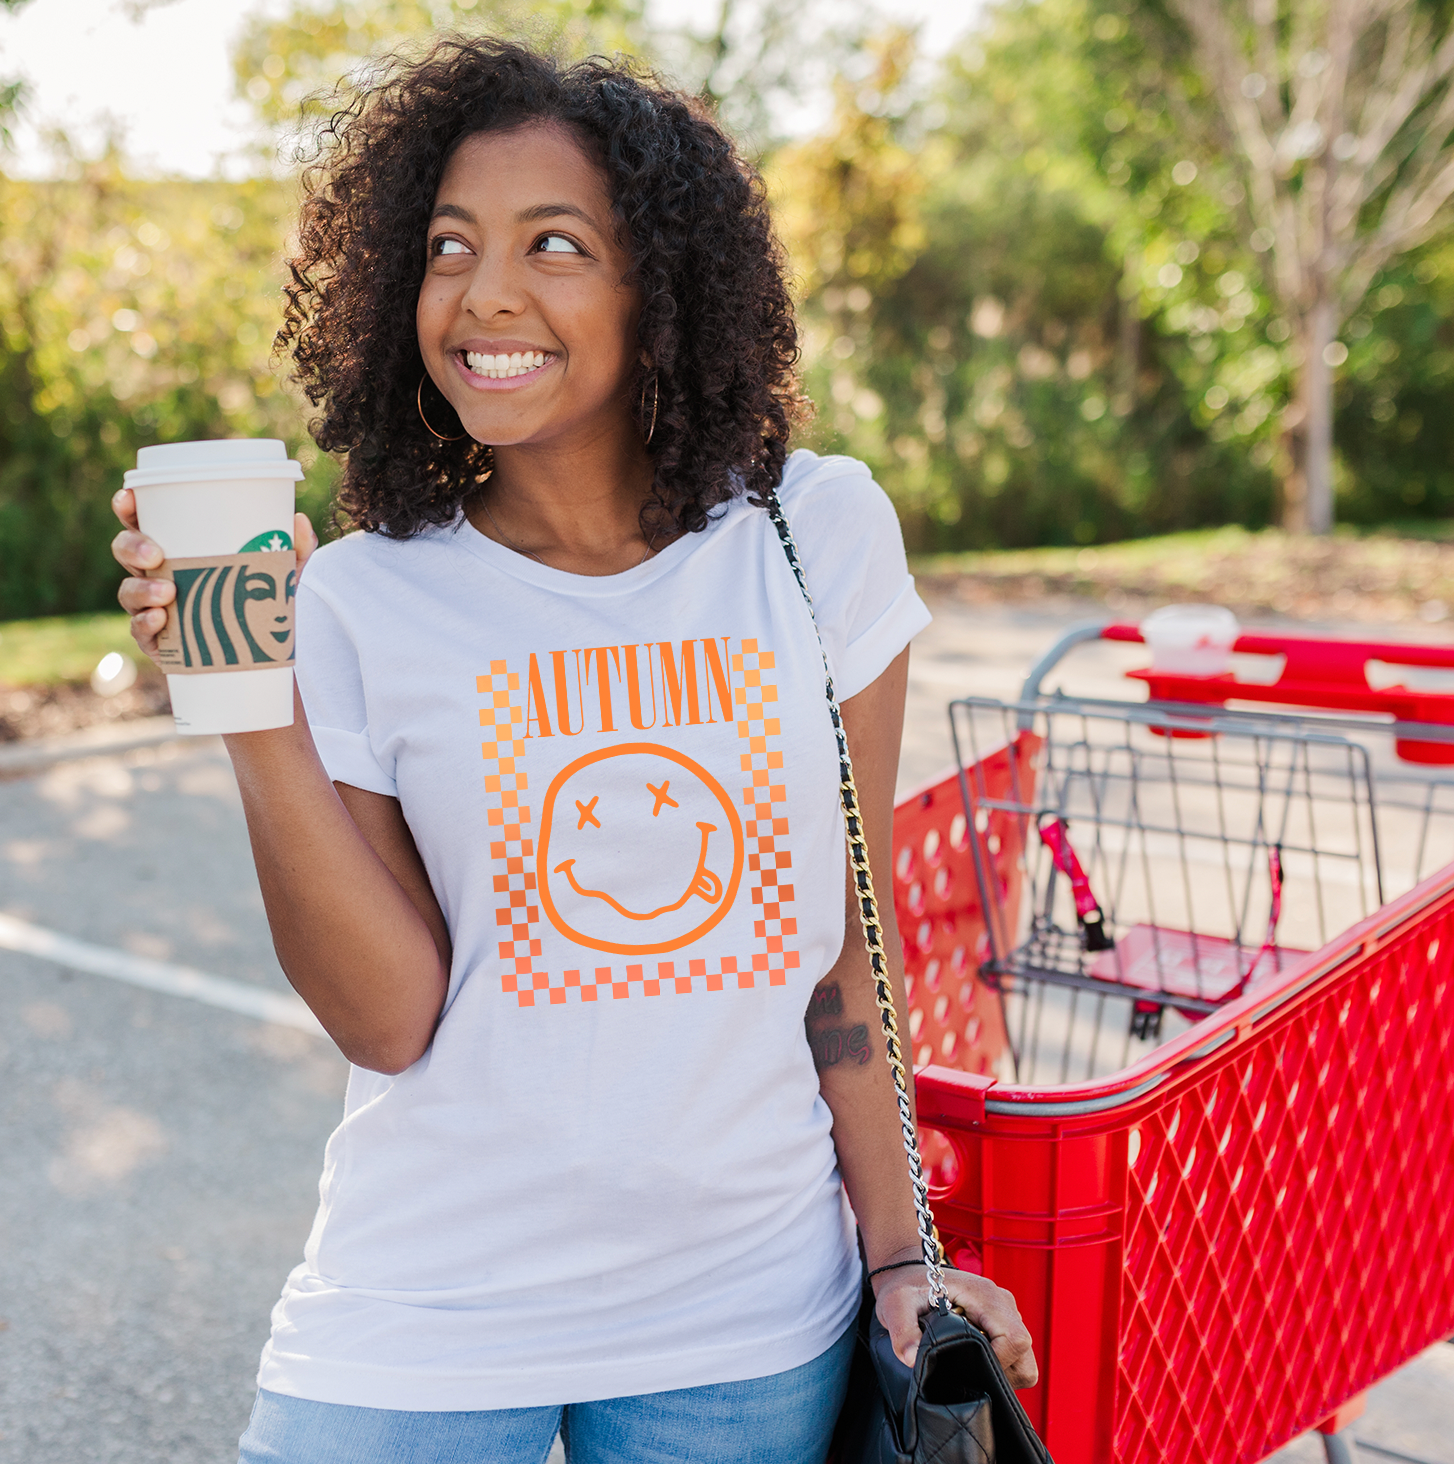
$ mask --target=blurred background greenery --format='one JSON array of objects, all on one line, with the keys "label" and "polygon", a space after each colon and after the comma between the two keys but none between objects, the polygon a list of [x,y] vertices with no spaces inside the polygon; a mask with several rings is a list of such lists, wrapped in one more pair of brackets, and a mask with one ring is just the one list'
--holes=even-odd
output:
[{"label": "blurred background greenery", "polygon": [[[303,505],[323,528],[336,467],[307,442],[306,411],[270,353],[296,186],[288,158],[306,100],[372,55],[448,28],[527,34],[571,54],[629,49],[714,99],[765,169],[799,284],[808,387],[818,407],[809,445],[865,458],[900,508],[911,549],[936,552],[1044,545],[1078,546],[1224,524],[1317,527],[1307,431],[1310,351],[1326,365],[1336,411],[1329,487],[1338,523],[1438,536],[1454,505],[1448,394],[1454,375],[1454,243],[1438,198],[1416,192],[1417,168],[1448,171],[1450,4],[1391,0],[1380,29],[1338,49],[1339,0],[1198,1],[1244,27],[1248,54],[1272,56],[1219,91],[1209,44],[1178,0],[1001,0],[973,13],[947,55],[924,57],[913,35],[862,7],[718,0],[700,28],[648,26],[636,0],[302,0],[289,12],[261,11],[234,48],[235,85],[263,128],[251,177],[202,181],[138,176],[119,144],[91,154],[57,136],[53,176],[0,178],[0,620],[101,610],[115,605],[109,496],[141,444],[224,434],[281,436],[309,469]],[[1336,166],[1365,180],[1343,232],[1317,236],[1337,309],[1298,258],[1297,221],[1338,182]],[[1345,138],[1373,134],[1378,96],[1352,93],[1360,71],[1381,76],[1399,59],[1423,90],[1374,155],[1354,156]],[[832,76],[832,119],[805,137],[789,125],[809,58]],[[1258,107],[1276,145],[1259,174],[1237,96]],[[1313,136],[1338,85],[1363,109],[1342,134]],[[0,111],[25,107],[24,91],[0,77]],[[1393,237],[1398,207],[1414,220]]]}]

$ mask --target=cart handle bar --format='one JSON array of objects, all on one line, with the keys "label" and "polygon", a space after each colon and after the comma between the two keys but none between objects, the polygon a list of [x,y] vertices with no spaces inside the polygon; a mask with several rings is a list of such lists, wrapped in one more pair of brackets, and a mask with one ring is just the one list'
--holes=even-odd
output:
[{"label": "cart handle bar", "polygon": [[[1390,716],[1398,723],[1454,725],[1454,692],[1416,691],[1400,685],[1376,690],[1367,682],[1367,664],[1373,660],[1410,668],[1454,669],[1454,647],[1248,633],[1239,636],[1231,648],[1235,652],[1285,657],[1279,678],[1273,683],[1246,683],[1231,673],[1212,677],[1194,677],[1144,669],[1127,672],[1129,677],[1146,682],[1151,700],[1221,707],[1230,699],[1303,707],[1332,712],[1371,712]],[[1061,637],[1032,668],[1023,687],[1022,700],[1040,699],[1045,677],[1075,646],[1097,640],[1145,643],[1137,625],[1090,620],[1074,626]],[[1403,740],[1398,751],[1409,760],[1446,762],[1454,758],[1454,748]]]}]

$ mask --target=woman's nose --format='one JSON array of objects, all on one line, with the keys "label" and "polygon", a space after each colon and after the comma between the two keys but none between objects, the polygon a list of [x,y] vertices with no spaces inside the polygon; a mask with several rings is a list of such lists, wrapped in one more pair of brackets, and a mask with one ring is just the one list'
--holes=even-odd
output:
[{"label": "woman's nose", "polygon": [[507,257],[485,254],[475,269],[462,302],[462,309],[483,322],[502,314],[519,314],[525,301],[524,282],[516,262]]}]

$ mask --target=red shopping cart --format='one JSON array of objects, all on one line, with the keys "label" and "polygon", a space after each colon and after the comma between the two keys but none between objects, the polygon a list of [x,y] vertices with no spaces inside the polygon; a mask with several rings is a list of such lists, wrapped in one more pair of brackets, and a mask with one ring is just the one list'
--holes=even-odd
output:
[{"label": "red shopping cart", "polygon": [[1140,641],[1135,627],[1097,624],[1072,631],[1034,669],[1018,703],[968,697],[950,706],[957,769],[901,801],[895,821],[894,900],[906,954],[919,1111],[936,1215],[949,1258],[1012,1289],[1036,1338],[1042,1378],[1025,1402],[1059,1464],[1254,1464],[1308,1428],[1322,1427],[1330,1460],[1352,1458],[1341,1427],[1358,1409],[1358,1394],[1454,1327],[1454,751],[1454,694],[1417,688],[1418,676],[1454,668],[1454,650],[1243,635],[1233,651],[1259,657],[1265,674],[1191,678],[1144,672],[1153,701],[1112,701],[1043,690],[1070,650],[1088,641]]}]

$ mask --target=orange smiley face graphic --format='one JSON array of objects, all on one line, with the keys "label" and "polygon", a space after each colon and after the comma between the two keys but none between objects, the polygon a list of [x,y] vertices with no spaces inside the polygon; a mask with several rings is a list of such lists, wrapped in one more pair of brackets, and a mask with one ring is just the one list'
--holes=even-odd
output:
[{"label": "orange smiley face graphic", "polygon": [[588,754],[565,766],[551,783],[544,800],[537,851],[537,884],[542,908],[553,926],[567,939],[589,948],[624,955],[662,954],[689,945],[719,924],[735,901],[744,861],[744,836],[739,818],[722,786],[698,763],[665,746],[630,742]]}]

